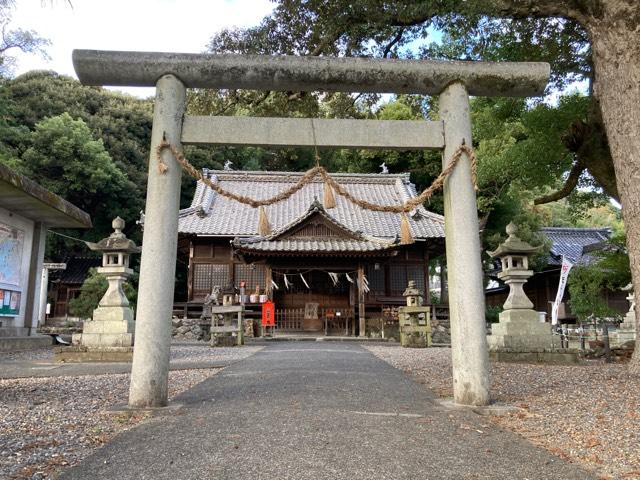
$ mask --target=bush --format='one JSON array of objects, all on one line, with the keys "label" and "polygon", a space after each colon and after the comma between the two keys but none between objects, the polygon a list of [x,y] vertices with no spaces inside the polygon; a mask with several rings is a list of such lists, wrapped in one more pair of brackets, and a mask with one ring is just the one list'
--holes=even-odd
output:
[{"label": "bush", "polygon": [[499,321],[499,315],[503,310],[503,308],[499,306],[487,306],[485,312],[485,318],[487,323],[498,323]]},{"label": "bush", "polygon": [[609,307],[603,295],[604,289],[619,290],[631,281],[631,277],[629,261],[625,246],[626,238],[624,234],[614,235],[600,251],[592,252],[597,261],[587,265],[577,265],[571,270],[567,281],[570,297],[569,303],[572,311],[582,323],[592,317],[599,319],[610,317],[620,317],[619,313]]}]

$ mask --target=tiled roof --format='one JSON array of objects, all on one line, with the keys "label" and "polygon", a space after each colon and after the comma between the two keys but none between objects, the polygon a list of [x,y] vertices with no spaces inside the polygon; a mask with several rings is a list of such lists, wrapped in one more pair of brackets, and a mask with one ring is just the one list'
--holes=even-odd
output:
[{"label": "tiled roof", "polygon": [[64,270],[55,270],[50,273],[50,280],[73,285],[81,285],[88,275],[89,269],[101,266],[102,262],[102,257],[95,257],[68,257],[64,262],[68,267]]},{"label": "tiled roof", "polygon": [[351,253],[378,252],[392,249],[398,245],[391,242],[383,242],[372,240],[328,239],[320,239],[316,240],[293,238],[278,240],[260,240],[256,239],[240,242],[234,240],[234,247],[242,251],[269,253],[291,253],[302,252],[320,254],[325,253]]},{"label": "tiled roof", "polygon": [[545,227],[540,230],[552,241],[548,265],[562,265],[562,255],[567,257],[572,263],[588,263],[591,259],[590,255],[585,255],[585,247],[603,242],[609,239],[611,235],[611,229],[607,228],[576,228],[554,227]]},{"label": "tiled roof", "polygon": [[[331,217],[319,201],[314,201],[306,213],[297,219],[266,237],[236,238],[233,242],[233,246],[240,251],[271,254],[304,252],[319,255],[328,253],[335,254],[343,254],[380,252],[387,250],[392,250],[400,245],[396,239],[390,240],[367,236],[358,231],[354,232]],[[300,237],[289,237],[288,234],[297,227],[304,224],[308,219],[317,216],[323,217],[333,227],[342,233],[343,237],[316,237],[312,236]]]},{"label": "tiled roof", "polygon": [[[180,233],[233,237],[240,236],[253,237],[258,235],[258,209],[231,200],[217,194],[199,181],[190,207],[180,211],[179,228]],[[408,174],[331,174],[335,179],[357,198],[383,205],[390,205],[402,203],[416,194],[414,186],[410,183]],[[205,169],[203,173],[226,189],[236,193],[259,199],[271,197],[294,185],[303,174],[295,172],[268,172],[214,171]],[[390,240],[396,238],[400,230],[400,214],[368,211],[356,206],[336,193],[336,206],[327,212],[337,222],[354,231],[360,231],[365,235]],[[318,177],[313,183],[307,185],[284,201],[265,207],[272,230],[279,230],[305,214],[316,199],[322,200],[324,185]],[[444,218],[420,207],[408,217],[413,236],[417,239],[444,238]]]}]

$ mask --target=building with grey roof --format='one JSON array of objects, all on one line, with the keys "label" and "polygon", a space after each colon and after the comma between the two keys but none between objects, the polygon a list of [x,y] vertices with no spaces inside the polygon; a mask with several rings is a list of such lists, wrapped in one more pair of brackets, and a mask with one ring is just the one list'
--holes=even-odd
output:
[{"label": "building with grey roof", "polygon": [[[386,304],[399,304],[403,302],[402,294],[409,280],[415,280],[428,299],[428,259],[444,254],[444,218],[420,206],[406,216],[414,243],[402,244],[400,240],[401,214],[366,210],[335,193],[335,206],[326,209],[323,202],[325,184],[318,177],[286,199],[264,207],[270,228],[269,234],[259,235],[260,210],[235,201],[217,193],[199,180],[190,207],[180,211],[179,226],[181,251],[189,257],[188,302],[202,302],[215,285],[233,284],[238,288],[244,286],[248,292],[258,290],[275,301],[278,311],[301,311],[309,304],[317,304],[319,311],[354,320],[367,311],[379,311]],[[356,198],[380,205],[397,205],[417,195],[408,174],[346,174],[331,174],[335,180]],[[232,193],[259,199],[268,199],[288,189],[299,181],[304,173],[290,172],[257,172],[203,170],[205,177]],[[302,321],[282,319],[281,326],[289,330],[307,330],[312,327]],[[353,335],[355,329],[353,320],[349,327]]]}]

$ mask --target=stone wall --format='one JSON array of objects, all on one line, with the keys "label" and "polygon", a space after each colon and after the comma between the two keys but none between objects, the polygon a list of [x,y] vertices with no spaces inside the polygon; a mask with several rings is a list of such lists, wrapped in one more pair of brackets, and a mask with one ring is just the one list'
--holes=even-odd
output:
[{"label": "stone wall", "polygon": [[179,318],[172,318],[172,336],[174,339],[185,340],[192,340],[209,341],[210,337],[210,321],[204,321],[198,318],[187,319]]},{"label": "stone wall", "polygon": [[439,319],[435,320],[431,319],[432,335],[432,344],[451,344],[450,327],[450,323],[449,319]]},{"label": "stone wall", "polygon": [[[179,340],[196,340],[208,342],[210,339],[210,320],[204,320],[197,318],[174,318],[172,320],[172,338]],[[254,325],[256,322],[252,320],[245,319],[245,337],[253,337],[255,332],[256,326]]]},{"label": "stone wall", "polygon": [[[450,322],[448,318],[431,320],[432,334],[432,343],[439,345],[450,345],[451,341],[450,332]],[[399,341],[399,333],[397,313],[388,309],[389,311],[384,318],[385,326],[385,338],[392,340]],[[383,318],[377,316],[373,316],[366,319],[367,335],[372,338],[381,338],[381,327]]]}]

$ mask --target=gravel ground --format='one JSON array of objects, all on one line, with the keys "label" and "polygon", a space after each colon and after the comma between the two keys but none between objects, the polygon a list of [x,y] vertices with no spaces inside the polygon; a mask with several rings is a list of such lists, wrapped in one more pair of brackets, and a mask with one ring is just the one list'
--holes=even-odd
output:
[{"label": "gravel ground", "polygon": [[0,352],[0,363],[10,361],[29,361],[36,362],[34,361],[54,362],[53,351],[52,347],[41,347],[41,348],[11,352]]},{"label": "gravel ground", "polygon": [[[230,361],[239,360],[253,354],[263,347],[257,346],[245,346],[241,348],[231,347],[221,347],[211,348],[206,342],[188,342],[180,341],[172,344],[170,354],[170,362],[176,364],[191,362],[208,361]],[[0,364],[4,362],[24,361],[39,362],[54,362],[53,348],[49,347],[44,347],[35,349],[13,352],[0,352]]]},{"label": "gravel ground", "polygon": [[[34,479],[49,478],[55,470],[77,464],[94,450],[110,440],[114,435],[135,425],[146,418],[146,414],[117,414],[104,412],[113,405],[126,403],[129,385],[129,375],[90,376],[45,378],[0,379],[0,479]],[[206,344],[180,344],[171,346],[171,363],[194,362],[212,360],[239,360],[255,353],[261,347],[227,348],[212,349]],[[176,370],[169,373],[169,399],[190,388],[216,373],[219,369]],[[53,361],[51,348],[0,354],[0,363],[10,361]]]},{"label": "gravel ground", "polygon": [[[597,363],[581,366],[557,366],[509,363],[491,363],[492,396],[497,401],[519,406],[520,412],[500,417],[491,417],[492,421],[502,427],[516,432],[536,444],[567,460],[577,462],[601,475],[601,479],[640,479],[640,378],[629,376],[625,365]],[[414,349],[383,346],[365,346],[369,351],[396,367],[414,376],[418,381],[442,397],[452,397],[452,389],[450,348]]]}]

